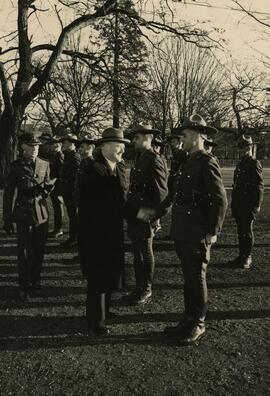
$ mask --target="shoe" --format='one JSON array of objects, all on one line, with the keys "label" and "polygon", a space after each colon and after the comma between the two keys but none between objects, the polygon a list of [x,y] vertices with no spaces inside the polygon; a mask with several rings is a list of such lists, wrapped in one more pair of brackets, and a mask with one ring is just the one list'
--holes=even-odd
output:
[{"label": "shoe", "polygon": [[143,291],[134,299],[133,304],[136,305],[143,305],[150,301],[152,296],[152,290],[150,289],[148,289]]},{"label": "shoe", "polygon": [[135,299],[137,299],[140,294],[141,294],[141,289],[136,289],[127,295],[125,295],[121,298],[122,302],[127,303],[133,303]]},{"label": "shoe", "polygon": [[250,269],[252,264],[252,257],[250,256],[246,256],[248,257],[243,258],[241,262],[241,265],[243,269]]},{"label": "shoe", "polygon": [[56,239],[62,237],[64,234],[62,230],[58,230],[60,231],[53,231],[53,232],[49,234],[49,236]]},{"label": "shoe", "polygon": [[194,326],[187,332],[187,334],[182,337],[180,341],[182,343],[180,344],[189,345],[193,345],[198,343],[201,338],[205,335],[206,331],[205,325],[203,324],[198,324]]},{"label": "shoe", "polygon": [[20,301],[23,302],[28,302],[29,300],[29,293],[25,291],[21,290],[19,292],[19,296],[18,296]]},{"label": "shoe", "polygon": [[110,334],[110,330],[105,326],[100,326],[90,329],[89,330],[89,335],[100,336],[106,336]]},{"label": "shoe", "polygon": [[242,258],[240,257],[242,256],[239,256],[234,259],[228,262],[228,264],[234,266],[238,266],[240,263]]},{"label": "shoe", "polygon": [[177,336],[185,334],[192,326],[193,325],[192,320],[192,318],[188,317],[183,315],[183,319],[175,326],[169,326],[165,327],[164,332],[165,335],[168,336]]}]

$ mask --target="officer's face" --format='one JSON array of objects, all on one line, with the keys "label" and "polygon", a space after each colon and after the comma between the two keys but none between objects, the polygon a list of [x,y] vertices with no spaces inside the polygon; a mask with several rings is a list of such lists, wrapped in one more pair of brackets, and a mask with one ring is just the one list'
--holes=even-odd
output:
[{"label": "officer's face", "polygon": [[188,152],[192,151],[193,148],[197,146],[200,135],[195,131],[187,129],[183,131],[183,139],[182,137],[183,142],[183,146],[184,150]]},{"label": "officer's face", "polygon": [[112,142],[107,142],[109,143],[104,143],[101,149],[104,156],[109,160],[115,163],[116,163],[120,162],[125,151],[125,147],[124,143]]},{"label": "officer's face", "polygon": [[62,150],[65,151],[74,150],[76,147],[74,143],[68,140],[64,140],[62,144]]},{"label": "officer's face", "polygon": [[30,160],[34,161],[37,158],[39,150],[39,145],[32,145],[22,144],[23,157],[28,160],[30,161]]},{"label": "officer's face", "polygon": [[145,149],[147,145],[148,147],[148,142],[151,142],[152,138],[152,135],[143,134],[137,133],[134,137],[133,142],[135,150],[139,151]]},{"label": "officer's face", "polygon": [[94,147],[93,145],[86,143],[82,143],[79,148],[79,152],[82,157],[90,155],[92,155]]},{"label": "officer's face", "polygon": [[245,147],[241,147],[237,150],[239,150],[239,156],[240,158],[246,156],[244,155],[252,154],[252,148],[249,146],[243,146]]}]

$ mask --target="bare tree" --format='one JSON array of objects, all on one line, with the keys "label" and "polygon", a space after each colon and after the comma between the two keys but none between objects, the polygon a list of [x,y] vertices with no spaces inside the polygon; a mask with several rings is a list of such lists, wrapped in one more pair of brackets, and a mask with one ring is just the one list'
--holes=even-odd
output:
[{"label": "bare tree", "polygon": [[[30,17],[46,10],[40,5],[44,2],[36,0],[17,0],[17,6],[18,14],[16,31],[8,33],[8,48],[1,51],[0,77],[4,107],[0,120],[0,181],[3,181],[14,155],[17,135],[27,106],[37,97],[48,82],[57,63],[62,54],[78,57],[96,65],[101,61],[91,54],[79,53],[75,54],[66,47],[68,37],[80,29],[93,25],[95,21],[111,13],[126,15],[136,24],[144,36],[148,30],[155,33],[161,30],[173,33],[193,42],[198,43],[204,42],[207,46],[211,40],[206,31],[201,31],[188,24],[180,22],[167,23],[164,12],[157,11],[157,15],[153,16],[148,19],[130,10],[119,7],[116,0],[107,0],[98,8],[95,1],[85,0],[87,1],[59,0],[59,4],[66,7],[75,7],[78,17],[64,27],[58,8],[55,9],[62,28],[61,32],[54,45],[50,44],[33,45],[34,38],[29,36],[28,30]],[[42,72],[37,75],[33,62],[34,54],[41,51],[52,53],[43,64]],[[11,62],[15,63],[15,71],[8,75],[7,66]],[[168,10],[167,0],[162,0],[158,3]],[[10,38],[15,38],[15,44],[10,47]]]}]

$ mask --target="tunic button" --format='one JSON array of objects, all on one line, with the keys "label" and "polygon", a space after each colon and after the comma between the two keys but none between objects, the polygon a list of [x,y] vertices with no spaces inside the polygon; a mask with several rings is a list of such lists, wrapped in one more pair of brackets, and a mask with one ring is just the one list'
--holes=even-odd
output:
[{"label": "tunic button", "polygon": [[190,175],[187,175],[187,178],[190,178]]},{"label": "tunic button", "polygon": [[187,212],[189,216],[191,213],[190,211]]}]

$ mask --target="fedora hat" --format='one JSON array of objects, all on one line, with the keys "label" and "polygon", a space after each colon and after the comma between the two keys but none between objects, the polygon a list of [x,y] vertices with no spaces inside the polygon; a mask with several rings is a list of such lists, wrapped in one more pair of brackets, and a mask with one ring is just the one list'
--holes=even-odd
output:
[{"label": "fedora hat", "polygon": [[242,148],[252,146],[253,144],[253,142],[251,136],[247,136],[243,135],[238,139],[237,146],[235,147],[240,148]]},{"label": "fedora hat", "polygon": [[18,136],[18,140],[20,145],[25,144],[29,146],[41,145],[42,144],[40,140],[34,134],[30,132],[26,132]]},{"label": "fedora hat", "polygon": [[213,141],[214,140],[210,137],[206,137],[208,138],[204,140],[204,144],[209,147],[217,147],[217,143]]},{"label": "fedora hat", "polygon": [[68,141],[72,142],[77,144],[78,143],[78,139],[76,135],[69,133],[61,137],[59,141],[61,142]]},{"label": "fedora hat", "polygon": [[198,114],[193,114],[189,119],[185,120],[181,126],[179,127],[179,131],[183,131],[187,129],[191,129],[199,132],[200,133],[208,135],[206,136],[211,136],[217,133],[218,132],[216,128],[208,126],[203,118],[203,117]]},{"label": "fedora hat", "polygon": [[137,125],[133,128],[131,133],[133,136],[137,134],[142,134],[146,135],[147,134],[159,135],[162,133],[159,130],[154,128],[150,125],[138,124],[140,125]]},{"label": "fedora hat", "polygon": [[129,140],[125,138],[122,130],[118,128],[115,128],[112,127],[105,129],[102,134],[102,138],[96,141],[96,144],[100,144],[108,142],[113,142],[126,143],[124,144],[130,143],[130,140]]}]

